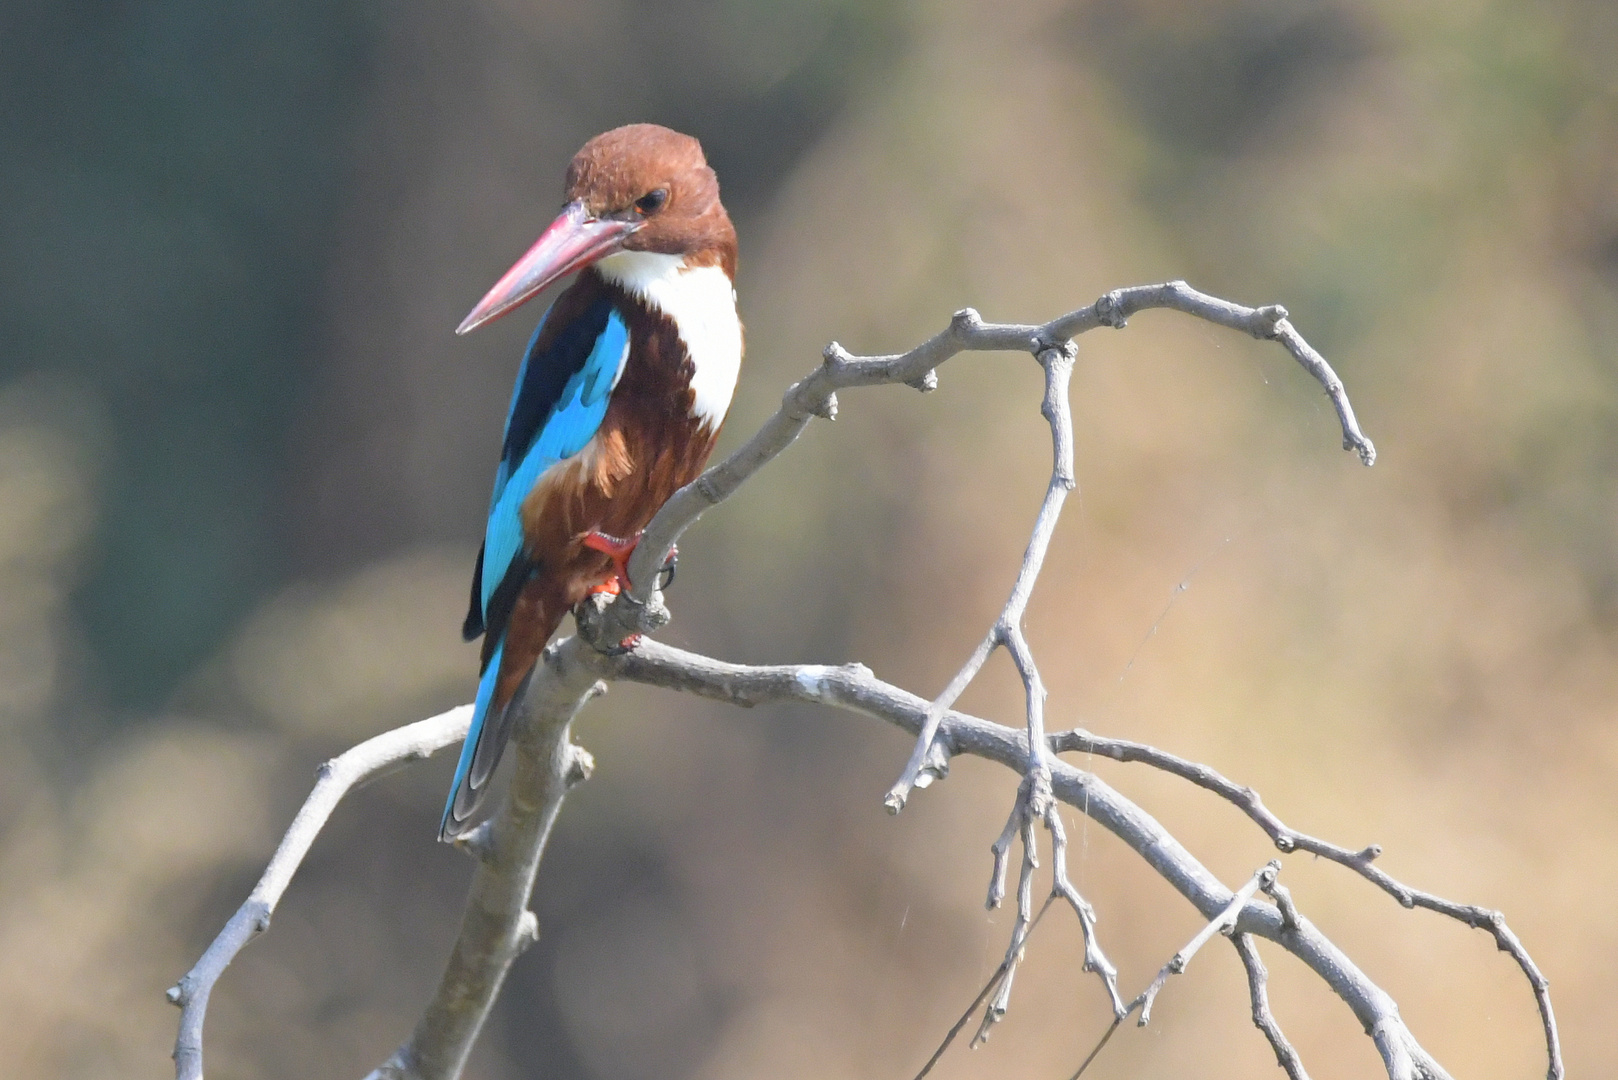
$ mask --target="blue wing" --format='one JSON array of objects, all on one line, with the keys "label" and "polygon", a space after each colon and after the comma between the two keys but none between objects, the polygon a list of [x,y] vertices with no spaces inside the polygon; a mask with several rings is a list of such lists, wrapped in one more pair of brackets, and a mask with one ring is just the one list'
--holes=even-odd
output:
[{"label": "blue wing", "polygon": [[463,822],[471,813],[496,763],[510,726],[503,710],[493,710],[493,696],[502,660],[507,622],[521,588],[535,568],[525,554],[520,505],[543,474],[555,464],[580,452],[601,427],[613,389],[622,375],[629,351],[629,335],[624,319],[604,297],[568,325],[547,336],[544,331],[550,312],[541,320],[525,356],[508,415],[502,456],[497,470],[485,538],[474,574],[471,610],[462,631],[470,639],[486,631],[482,671],[473,716],[441,823],[440,836],[447,836],[451,821]]},{"label": "blue wing", "polygon": [[512,413],[508,419],[505,452],[499,465],[486,531],[481,580],[481,598],[486,627],[494,628],[489,602],[524,547],[519,507],[546,469],[580,452],[602,425],[611,392],[621,375],[629,350],[628,328],[619,314],[605,298],[598,305],[605,308],[604,317],[581,364],[567,376],[541,425],[528,425],[533,409],[524,396],[536,359],[532,351],[525,361],[522,384],[514,397]]},{"label": "blue wing", "polygon": [[[508,411],[501,458],[497,467],[484,545],[474,572],[468,615],[462,627],[464,639],[471,641],[487,630],[499,630],[522,582],[507,578],[523,575],[521,526],[517,511],[534,483],[552,464],[578,453],[601,426],[610,392],[621,376],[628,353],[628,328],[608,297],[604,295],[566,322],[547,331],[554,309],[543,317],[527,347]],[[495,600],[503,581],[511,595]],[[493,641],[485,645],[484,660],[492,653]]]}]

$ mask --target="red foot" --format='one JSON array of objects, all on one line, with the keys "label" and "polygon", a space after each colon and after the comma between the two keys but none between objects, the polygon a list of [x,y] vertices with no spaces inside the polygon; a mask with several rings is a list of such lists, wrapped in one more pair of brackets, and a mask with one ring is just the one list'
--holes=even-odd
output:
[{"label": "red foot", "polygon": [[629,539],[613,537],[592,529],[582,539],[583,546],[607,555],[612,561],[616,575],[615,592],[627,592],[631,588],[627,570],[627,564],[640,539],[640,533]]},{"label": "red foot", "polygon": [[[591,588],[590,593],[616,596],[631,589],[627,569],[627,563],[639,542],[640,534],[626,540],[611,536],[592,529],[582,539],[583,546],[608,555],[614,566],[615,576],[599,583]],[[640,643],[641,635],[637,633],[625,637],[613,652],[619,654],[630,652]]]}]

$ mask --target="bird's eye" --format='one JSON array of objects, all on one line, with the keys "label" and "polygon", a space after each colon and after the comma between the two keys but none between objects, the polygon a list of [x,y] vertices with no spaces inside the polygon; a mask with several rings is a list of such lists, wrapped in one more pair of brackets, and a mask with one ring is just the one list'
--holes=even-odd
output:
[{"label": "bird's eye", "polygon": [[634,204],[636,212],[642,216],[648,216],[660,210],[668,198],[668,189],[660,188],[652,191],[642,197]]}]

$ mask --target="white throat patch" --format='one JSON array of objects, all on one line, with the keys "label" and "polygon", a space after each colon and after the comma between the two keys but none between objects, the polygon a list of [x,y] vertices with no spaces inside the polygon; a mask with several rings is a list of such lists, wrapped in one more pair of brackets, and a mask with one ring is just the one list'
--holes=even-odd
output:
[{"label": "white throat patch", "polygon": [[600,275],[671,317],[692,361],[693,416],[701,419],[709,429],[717,429],[729,408],[737,379],[742,355],[742,334],[732,282],[720,266],[687,268],[682,256],[621,250],[596,263]]}]

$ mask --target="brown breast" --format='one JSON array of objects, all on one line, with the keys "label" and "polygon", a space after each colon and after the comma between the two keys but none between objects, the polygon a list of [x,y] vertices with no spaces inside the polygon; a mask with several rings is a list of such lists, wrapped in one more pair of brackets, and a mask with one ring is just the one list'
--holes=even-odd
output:
[{"label": "brown breast", "polygon": [[692,415],[691,362],[672,320],[589,271],[569,290],[609,291],[629,330],[630,353],[620,382],[613,392],[602,426],[583,452],[548,470],[522,504],[521,515],[528,552],[538,565],[565,578],[568,604],[576,603],[591,586],[611,576],[611,563],[605,556],[579,543],[591,529],[623,539],[639,534],[671,494],[700,475],[718,434]]}]

